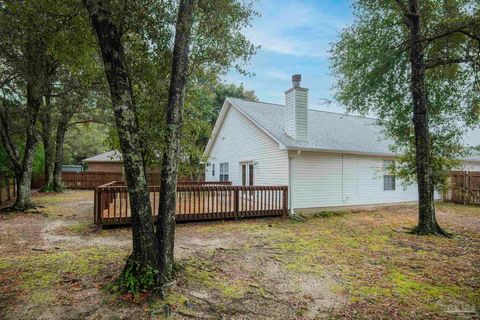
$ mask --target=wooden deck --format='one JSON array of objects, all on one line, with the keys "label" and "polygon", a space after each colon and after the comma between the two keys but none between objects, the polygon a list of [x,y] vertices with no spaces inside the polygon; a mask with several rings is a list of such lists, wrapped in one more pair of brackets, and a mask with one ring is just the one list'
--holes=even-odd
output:
[{"label": "wooden deck", "polygon": [[[267,216],[279,216],[287,214],[287,186],[242,186],[220,185],[214,186],[208,185],[184,186],[177,187],[176,220],[183,221],[237,218]],[[95,224],[100,225],[126,225],[131,224],[131,216],[127,188],[117,182],[114,182],[97,188],[95,192]],[[152,218],[155,220],[158,212],[159,194],[159,186],[150,186],[150,199],[153,214]]]}]

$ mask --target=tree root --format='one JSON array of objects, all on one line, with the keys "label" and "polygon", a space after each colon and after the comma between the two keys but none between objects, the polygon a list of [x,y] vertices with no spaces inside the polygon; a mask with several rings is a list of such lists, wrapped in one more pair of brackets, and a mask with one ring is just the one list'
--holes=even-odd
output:
[{"label": "tree root", "polygon": [[34,210],[40,208],[32,203],[29,203],[20,207],[14,205],[1,209],[0,208],[0,213],[5,213],[22,212],[26,212],[29,210]]},{"label": "tree root", "polygon": [[441,236],[449,238],[453,238],[453,234],[450,233],[444,230],[436,223],[434,227],[432,228],[426,228],[418,226],[412,229],[411,229],[409,233],[417,235],[428,235]]}]

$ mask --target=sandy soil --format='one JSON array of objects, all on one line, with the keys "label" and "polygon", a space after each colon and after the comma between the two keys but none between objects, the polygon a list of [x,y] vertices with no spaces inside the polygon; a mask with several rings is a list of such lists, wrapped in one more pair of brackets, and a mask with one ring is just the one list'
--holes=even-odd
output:
[{"label": "sandy soil", "polygon": [[[367,212],[320,213],[302,224],[280,219],[262,219],[238,221],[178,224],[175,251],[179,272],[176,288],[164,301],[156,297],[135,299],[113,293],[110,288],[131,249],[130,228],[100,229],[93,225],[93,191],[69,191],[63,194],[35,194],[34,199],[39,208],[37,212],[0,215],[0,319],[203,319],[309,319],[332,318],[457,318],[459,314],[478,315],[480,296],[480,208],[440,205],[439,220],[456,234],[453,239],[411,236],[403,228],[415,226],[415,207],[394,207]],[[427,276],[434,269],[435,276]]]}]

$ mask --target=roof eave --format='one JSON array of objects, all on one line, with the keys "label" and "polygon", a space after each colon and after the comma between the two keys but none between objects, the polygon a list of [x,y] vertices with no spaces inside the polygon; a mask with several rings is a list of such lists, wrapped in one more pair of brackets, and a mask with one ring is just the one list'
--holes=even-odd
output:
[{"label": "roof eave", "polygon": [[394,157],[398,156],[399,155],[393,153],[371,152],[367,152],[355,150],[330,149],[324,148],[305,147],[297,146],[286,146],[286,149],[290,151],[306,151],[310,152],[331,153],[356,154],[363,155],[375,156]]},{"label": "roof eave", "polygon": [[218,116],[211,134],[204,151],[203,156],[205,158],[207,158],[216,139],[217,134],[222,124],[227,111],[227,110],[231,104],[228,100],[228,98],[226,98],[222,106],[221,110]]},{"label": "roof eave", "polygon": [[83,160],[80,162],[90,163],[88,162],[93,162],[110,163],[121,163],[124,161],[120,160],[85,160],[87,159]]}]

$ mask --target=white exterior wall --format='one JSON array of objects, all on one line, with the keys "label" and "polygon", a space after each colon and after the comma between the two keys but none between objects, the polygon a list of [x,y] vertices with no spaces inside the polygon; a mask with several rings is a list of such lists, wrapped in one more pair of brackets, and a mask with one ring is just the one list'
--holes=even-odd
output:
[{"label": "white exterior wall", "polygon": [[[292,196],[291,200],[293,208],[311,208],[320,207],[365,205],[413,201],[417,201],[417,185],[411,185],[404,189],[398,177],[396,183],[396,190],[384,190],[383,175],[383,160],[389,159],[377,157],[358,155],[350,155],[303,152],[298,154],[291,153],[291,175],[292,185],[289,191]],[[435,198],[439,199],[441,195],[437,194]]]},{"label": "white exterior wall", "polygon": [[[258,163],[254,169],[254,185],[288,185],[288,154],[286,150],[280,150],[278,143],[267,135],[234,107],[230,107],[227,113],[210,152],[210,156],[207,162],[211,164],[210,166],[206,166],[205,177],[206,181],[219,181],[220,163],[229,162],[229,180],[235,185],[242,185],[240,162],[252,161]],[[212,175],[212,164],[215,164],[215,176]]]},{"label": "white exterior wall", "polygon": [[480,162],[470,161],[465,161],[463,164],[463,168],[460,170],[469,171],[480,171]]}]

